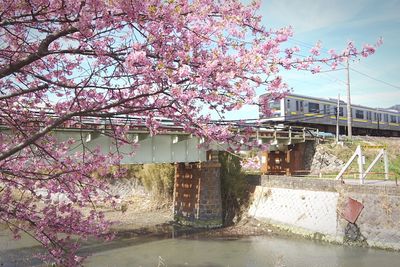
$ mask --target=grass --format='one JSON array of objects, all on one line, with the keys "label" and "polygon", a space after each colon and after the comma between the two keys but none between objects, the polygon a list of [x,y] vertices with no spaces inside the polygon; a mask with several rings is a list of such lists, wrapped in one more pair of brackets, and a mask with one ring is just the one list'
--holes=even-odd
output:
[{"label": "grass", "polygon": [[[320,144],[326,152],[335,156],[345,162],[347,162],[353,154],[359,144],[362,148],[362,151],[365,158],[364,172],[379,153],[380,149],[368,148],[368,146],[384,146],[387,153],[389,164],[389,179],[393,181],[396,177],[400,180],[400,138],[369,137],[356,137],[351,141],[345,141],[343,146],[331,143]],[[384,179],[384,163],[382,157],[371,170],[367,177],[367,179],[379,180]],[[358,164],[357,159],[355,159],[344,176],[344,178],[349,178],[358,179]],[[325,177],[330,174],[324,174]]]}]

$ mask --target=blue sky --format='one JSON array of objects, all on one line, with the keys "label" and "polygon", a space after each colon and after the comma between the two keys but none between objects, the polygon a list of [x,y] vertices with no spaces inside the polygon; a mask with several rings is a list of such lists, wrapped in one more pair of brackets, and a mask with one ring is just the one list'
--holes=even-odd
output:
[{"label": "blue sky", "polygon": [[[263,0],[260,12],[263,17],[263,24],[268,28],[273,28],[291,25],[294,29],[294,37],[289,41],[289,45],[299,45],[305,55],[318,40],[322,41],[323,47],[326,51],[331,48],[341,51],[351,39],[359,48],[365,43],[375,43],[378,38],[382,36],[385,42],[372,56],[350,63],[350,75],[352,103],[362,105],[374,107],[388,107],[400,103],[400,0],[293,0]],[[293,71],[281,74],[292,89],[294,93],[328,98],[336,97],[339,92],[344,98],[346,85],[346,71],[339,71],[313,75],[305,72]],[[258,114],[255,108],[246,107],[242,110],[228,115],[229,119],[246,118],[256,118]],[[264,88],[257,89],[258,94],[262,93]],[[379,82],[366,76],[383,81]],[[382,82],[391,83],[394,87]]]}]

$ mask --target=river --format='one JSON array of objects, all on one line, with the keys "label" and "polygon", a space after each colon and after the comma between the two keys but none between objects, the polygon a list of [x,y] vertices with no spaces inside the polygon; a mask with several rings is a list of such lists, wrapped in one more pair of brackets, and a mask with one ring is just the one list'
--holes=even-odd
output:
[{"label": "river", "polygon": [[[124,238],[107,243],[92,242],[86,245],[81,253],[92,253],[83,266],[199,266],[203,267],[208,266],[341,266],[345,267],[376,266],[382,267],[389,266],[400,266],[400,252],[395,252],[373,249],[333,245],[314,241],[274,236],[262,236],[233,239],[204,238],[198,235],[189,235],[185,237],[175,238],[145,237]],[[2,245],[0,249],[0,266],[40,266],[39,262],[31,259],[29,255],[36,249],[32,242],[25,239],[5,245],[6,238],[10,242],[12,241],[7,237],[0,235]]]}]

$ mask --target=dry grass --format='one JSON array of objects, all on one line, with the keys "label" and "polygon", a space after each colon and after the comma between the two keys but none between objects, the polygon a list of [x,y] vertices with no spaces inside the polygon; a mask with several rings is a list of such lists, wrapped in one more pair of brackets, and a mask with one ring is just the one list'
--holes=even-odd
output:
[{"label": "dry grass", "polygon": [[[345,162],[347,162],[354,152],[358,145],[365,146],[384,146],[386,149],[389,161],[389,178],[391,179],[400,178],[400,138],[372,137],[354,137],[352,141],[345,141],[343,145],[338,145],[334,143],[330,143],[320,144],[326,152],[334,155]],[[384,164],[381,158],[370,172],[372,173],[368,175],[368,179],[384,179]],[[364,170],[368,167],[378,154],[380,149],[368,148],[364,148],[362,149],[365,160]],[[357,160],[354,160],[349,169],[348,173],[346,174],[346,178],[357,178],[358,168]]]}]

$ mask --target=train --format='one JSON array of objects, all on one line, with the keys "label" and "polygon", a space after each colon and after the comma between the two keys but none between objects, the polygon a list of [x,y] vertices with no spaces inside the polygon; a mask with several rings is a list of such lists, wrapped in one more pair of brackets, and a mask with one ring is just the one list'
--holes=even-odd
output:
[{"label": "train", "polygon": [[[336,133],[336,125],[338,120],[339,126],[339,134],[347,134],[347,103],[341,100],[330,98],[329,99],[299,95],[290,93],[280,98],[275,99],[268,94],[260,95],[260,104],[267,105],[270,111],[268,114],[263,114],[260,106],[260,120],[265,123],[276,124],[292,125],[317,128],[321,131],[329,133]],[[375,108],[351,104],[352,124],[352,134],[357,135],[386,136],[400,137],[400,111],[395,109]]]}]

